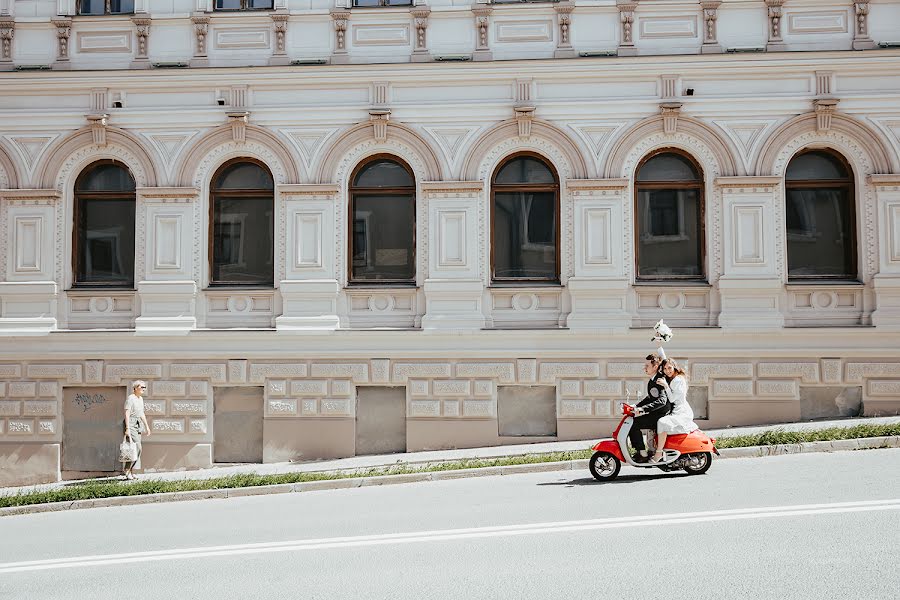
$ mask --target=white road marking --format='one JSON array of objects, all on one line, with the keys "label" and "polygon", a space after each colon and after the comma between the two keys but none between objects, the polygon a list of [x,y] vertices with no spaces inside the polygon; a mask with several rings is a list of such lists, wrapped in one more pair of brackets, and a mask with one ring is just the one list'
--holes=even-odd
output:
[{"label": "white road marking", "polygon": [[766,507],[623,517],[501,526],[326,538],[189,548],[176,548],[163,550],[103,555],[94,555],[16,562],[0,563],[0,574],[61,569],[66,568],[115,565],[156,561],[327,549],[487,538],[652,526],[656,527],[709,522],[894,510],[900,510],[900,499]]}]

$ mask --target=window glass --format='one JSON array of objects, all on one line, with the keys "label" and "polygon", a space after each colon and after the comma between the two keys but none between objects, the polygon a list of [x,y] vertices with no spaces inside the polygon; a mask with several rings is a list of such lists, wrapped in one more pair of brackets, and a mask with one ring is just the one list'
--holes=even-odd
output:
[{"label": "window glass", "polygon": [[415,281],[415,183],[407,168],[398,162],[387,158],[373,160],[362,167],[353,178],[351,193],[352,230],[350,237],[350,251],[352,258],[350,280],[356,282],[410,283]]},{"label": "window glass", "polygon": [[79,178],[76,187],[77,191],[91,192],[106,191],[129,191],[133,192],[135,189],[135,183],[127,169],[115,164],[102,164],[95,167],[90,171]]},{"label": "window glass", "polygon": [[355,177],[354,182],[354,187],[383,188],[411,187],[415,185],[413,179],[409,172],[402,165],[390,160],[384,159],[382,160],[375,160],[363,167]]},{"label": "window glass", "polygon": [[664,153],[647,160],[641,167],[638,173],[637,182],[678,181],[695,181],[699,178],[691,162],[686,158],[678,154],[670,153]]},{"label": "window glass", "polygon": [[640,166],[636,177],[637,279],[699,279],[703,277],[703,238],[702,181],[697,169],[687,157],[671,152],[664,152],[649,159]]},{"label": "window glass", "polygon": [[217,179],[216,188],[223,190],[227,189],[236,190],[260,189],[269,190],[275,189],[272,177],[268,171],[253,163],[236,163],[226,168]]},{"label": "window glass", "polygon": [[785,176],[788,181],[805,180],[820,180],[849,179],[848,173],[845,168],[837,158],[829,153],[819,152],[808,152],[794,157],[787,167]]},{"label": "window glass", "polygon": [[788,274],[791,279],[837,278],[854,280],[857,276],[856,255],[856,243],[852,178],[847,168],[840,158],[828,152],[814,151],[795,156],[789,164],[786,173],[785,215],[786,219]]},{"label": "window glass", "polygon": [[553,174],[546,164],[536,158],[528,157],[519,157],[512,160],[501,168],[497,174],[495,180],[495,184],[555,184],[555,179]]},{"label": "window glass", "polygon": [[225,166],[214,179],[211,210],[212,232],[211,285],[248,285],[269,286],[274,282],[274,207],[273,180],[268,170],[257,164],[249,162],[236,162]]},{"label": "window glass", "polygon": [[134,13],[134,0],[110,0],[110,12],[115,14],[118,13]]},{"label": "window glass", "polygon": [[105,0],[81,0],[79,7],[79,14],[86,15],[100,15],[105,14]]},{"label": "window glass", "polygon": [[89,168],[79,176],[75,186],[75,286],[103,286],[134,287],[135,181],[124,165],[104,161]]},{"label": "window glass", "polygon": [[557,274],[556,232],[557,228],[556,197],[554,192],[498,192],[494,193],[494,277],[499,278],[556,279]]}]

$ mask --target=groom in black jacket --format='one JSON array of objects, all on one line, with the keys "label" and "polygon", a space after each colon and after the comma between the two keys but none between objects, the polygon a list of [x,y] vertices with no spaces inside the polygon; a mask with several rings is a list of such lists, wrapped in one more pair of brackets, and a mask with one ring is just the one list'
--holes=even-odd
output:
[{"label": "groom in black jacket", "polygon": [[647,386],[647,396],[636,405],[635,415],[629,436],[632,447],[637,451],[634,462],[645,462],[649,459],[641,430],[648,429],[656,430],[658,420],[663,416],[671,412],[672,406],[664,388],[656,381],[663,375],[660,370],[662,359],[658,353],[652,353],[646,356],[644,370],[649,379]]}]

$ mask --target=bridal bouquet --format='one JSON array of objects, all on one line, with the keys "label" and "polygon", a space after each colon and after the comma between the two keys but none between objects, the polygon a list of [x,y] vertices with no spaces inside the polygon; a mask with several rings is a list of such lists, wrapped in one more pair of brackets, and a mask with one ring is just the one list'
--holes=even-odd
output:
[{"label": "bridal bouquet", "polygon": [[667,342],[671,340],[673,334],[671,329],[660,319],[654,326],[654,336],[650,341],[657,342]]}]

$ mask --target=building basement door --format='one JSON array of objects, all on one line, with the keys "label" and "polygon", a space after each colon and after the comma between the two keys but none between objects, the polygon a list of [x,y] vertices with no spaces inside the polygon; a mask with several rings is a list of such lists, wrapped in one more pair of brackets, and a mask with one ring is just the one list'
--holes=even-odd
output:
[{"label": "building basement door", "polygon": [[263,455],[264,387],[214,387],[214,441],[213,460],[218,463],[263,463]]},{"label": "building basement door", "polygon": [[356,455],[397,453],[406,451],[406,387],[377,387],[357,387],[356,416]]},{"label": "building basement door", "polygon": [[119,445],[124,436],[124,405],[126,394],[126,387],[95,387],[77,388],[71,387],[63,389],[62,466],[62,471],[101,472],[113,472],[121,469],[121,464],[117,462]]}]

